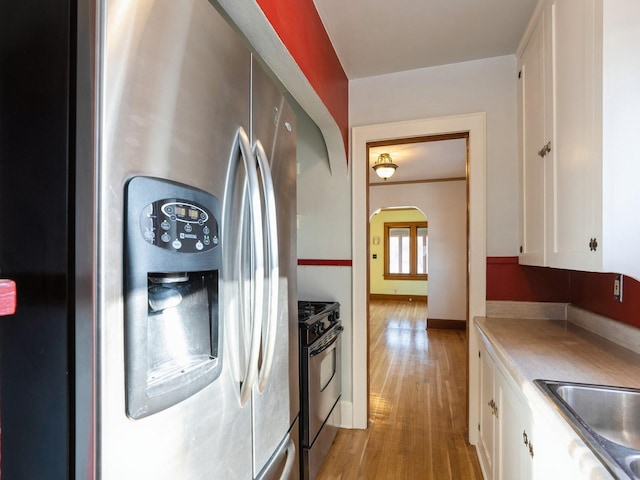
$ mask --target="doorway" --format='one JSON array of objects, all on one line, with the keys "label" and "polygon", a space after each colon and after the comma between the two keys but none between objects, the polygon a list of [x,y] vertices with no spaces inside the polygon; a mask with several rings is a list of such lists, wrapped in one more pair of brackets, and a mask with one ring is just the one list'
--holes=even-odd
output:
[{"label": "doorway", "polygon": [[413,206],[398,206],[379,207],[370,215],[369,256],[369,300],[392,300],[424,303],[426,307],[428,293],[429,239],[427,218],[421,210]]},{"label": "doorway", "polygon": [[[467,173],[469,132],[457,132],[444,134],[371,142],[367,143],[369,167],[373,167],[378,163],[378,156],[390,158],[398,165],[393,176],[385,180],[380,179],[373,168],[368,168],[368,214],[372,215],[376,210],[394,207],[401,213],[402,206],[413,205],[429,217],[429,290],[431,299],[428,318],[428,327],[465,329],[467,313],[468,242]],[[381,262],[388,262],[388,258],[372,259],[376,246],[369,242],[369,286],[377,283]],[[407,280],[399,284],[409,291],[413,291],[411,284],[421,278],[414,275],[401,276]],[[406,237],[405,242],[414,255],[414,239]],[[416,274],[418,265],[406,265],[408,270]],[[385,272],[384,280],[390,280]],[[407,236],[412,232],[407,228]]]},{"label": "doorway", "polygon": [[[470,317],[484,314],[486,282],[485,275],[486,264],[485,219],[485,114],[474,114],[359,127],[353,128],[352,147],[353,244],[353,343],[352,347],[353,363],[353,391],[352,422],[353,428],[366,428],[368,423],[368,296],[368,215],[369,209],[367,192],[368,186],[368,168],[367,145],[387,139],[405,138],[467,132],[469,136],[468,190],[469,216],[469,260],[468,264],[469,294],[468,312],[466,316],[469,349],[475,348],[476,341],[474,331],[468,328]],[[468,384],[470,398],[477,398],[477,378],[471,375]],[[469,408],[469,425],[477,424],[477,412]],[[477,440],[477,432],[469,428],[469,441],[474,445]],[[469,356],[470,371],[477,369],[477,360]]]}]

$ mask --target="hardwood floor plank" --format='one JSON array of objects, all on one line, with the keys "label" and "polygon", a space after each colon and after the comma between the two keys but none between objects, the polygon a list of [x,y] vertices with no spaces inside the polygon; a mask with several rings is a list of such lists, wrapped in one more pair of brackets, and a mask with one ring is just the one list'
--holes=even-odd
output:
[{"label": "hardwood floor plank", "polygon": [[474,447],[467,444],[466,419],[466,340],[464,331],[426,329],[426,302],[371,301],[370,308],[370,425],[367,430],[340,430],[319,474],[318,480],[392,480],[409,479],[440,480],[481,480],[482,476]]}]

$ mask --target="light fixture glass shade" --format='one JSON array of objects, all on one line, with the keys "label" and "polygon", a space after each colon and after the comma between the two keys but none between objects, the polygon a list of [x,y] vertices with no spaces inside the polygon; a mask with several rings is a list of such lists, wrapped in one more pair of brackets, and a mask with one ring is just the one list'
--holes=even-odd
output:
[{"label": "light fixture glass shade", "polygon": [[379,156],[373,168],[377,175],[385,181],[393,175],[398,166],[392,162],[391,156],[387,153],[383,153],[379,155]]}]

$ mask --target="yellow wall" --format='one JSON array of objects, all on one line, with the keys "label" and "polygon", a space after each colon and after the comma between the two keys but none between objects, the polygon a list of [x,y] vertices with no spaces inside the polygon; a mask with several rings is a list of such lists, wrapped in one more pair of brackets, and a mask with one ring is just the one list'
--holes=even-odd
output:
[{"label": "yellow wall", "polygon": [[[384,223],[408,221],[413,222],[427,221],[423,213],[417,209],[401,210],[382,210],[376,214],[374,214],[370,220],[370,294],[409,295],[419,295],[426,296],[428,293],[428,281],[401,280],[384,280],[384,266],[385,262],[384,253]],[[378,243],[374,245],[374,239],[379,239]],[[374,259],[374,254],[378,257]]]}]

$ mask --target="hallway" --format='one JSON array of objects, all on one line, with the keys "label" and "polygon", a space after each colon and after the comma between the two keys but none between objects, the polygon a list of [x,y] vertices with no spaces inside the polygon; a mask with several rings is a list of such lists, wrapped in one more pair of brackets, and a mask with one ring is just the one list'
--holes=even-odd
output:
[{"label": "hallway", "polygon": [[466,344],[464,331],[426,329],[426,305],[421,302],[371,301],[370,308],[370,425],[368,430],[343,430],[339,432],[317,480],[335,480],[370,479],[481,480],[482,476],[474,447],[467,444],[466,421]]}]

